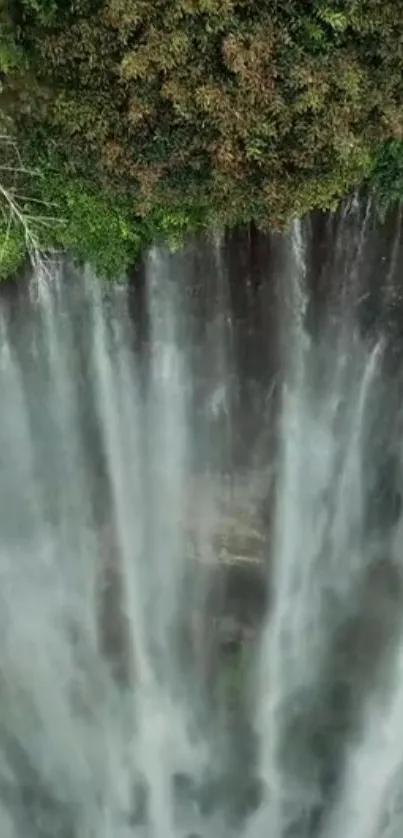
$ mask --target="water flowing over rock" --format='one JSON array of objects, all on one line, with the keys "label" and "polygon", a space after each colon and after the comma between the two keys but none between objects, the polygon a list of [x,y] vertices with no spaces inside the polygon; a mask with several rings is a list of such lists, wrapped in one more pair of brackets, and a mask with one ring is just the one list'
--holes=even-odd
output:
[{"label": "water flowing over rock", "polygon": [[295,224],[289,235],[265,237],[249,229],[221,239],[193,241],[177,255],[155,248],[132,283],[108,286],[66,261],[39,271],[0,293],[0,834],[6,838],[225,838],[235,834],[250,838],[396,838],[403,825],[403,593],[402,440],[403,307],[401,215],[380,224],[370,203],[356,196],[335,216],[319,215]]}]

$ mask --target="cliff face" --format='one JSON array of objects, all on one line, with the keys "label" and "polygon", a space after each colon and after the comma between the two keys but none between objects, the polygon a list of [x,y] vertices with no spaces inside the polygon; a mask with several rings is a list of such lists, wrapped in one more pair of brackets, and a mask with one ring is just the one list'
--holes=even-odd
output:
[{"label": "cliff face", "polygon": [[[270,502],[270,487],[266,487],[262,475],[259,482],[256,474],[256,482],[252,488],[249,480],[234,480],[229,486],[209,477],[193,478],[190,482],[187,500],[183,513],[184,526],[181,547],[184,570],[183,586],[183,631],[194,648],[200,646],[200,655],[208,657],[203,646],[210,647],[210,659],[227,653],[239,656],[245,648],[254,647],[267,606],[270,553],[270,532],[267,520],[267,506]],[[113,525],[100,528],[100,624],[105,652],[116,665],[124,668],[125,645],[124,588]]]},{"label": "cliff face", "polygon": [[[165,524],[171,519],[180,535],[178,551],[186,566],[184,585],[191,591],[187,620],[199,625],[206,611],[224,646],[255,633],[268,598],[278,455],[278,416],[283,368],[289,349],[281,322],[291,309],[289,295],[298,268],[293,238],[265,235],[248,226],[218,239],[203,238],[190,241],[183,253],[153,252],[125,289],[102,288],[106,299],[105,334],[111,345],[102,348],[102,362],[118,358],[120,349],[113,332],[122,326],[124,350],[131,363],[126,383],[139,414],[129,414],[121,443],[128,460],[131,443],[135,444],[141,487],[141,509],[131,513],[146,517],[150,544],[154,537],[156,492]],[[122,594],[114,524],[110,467],[105,442],[105,403],[96,399],[96,381],[100,359],[91,354],[95,313],[101,303],[93,295],[96,284],[66,264],[55,280],[55,298],[48,309],[42,311],[35,281],[9,284],[1,289],[1,303],[12,356],[20,369],[22,385],[35,407],[30,407],[37,457],[41,464],[50,463],[49,438],[61,429],[46,425],[37,391],[55,409],[54,392],[70,393],[74,403],[73,422],[62,426],[68,442],[82,440],[86,457],[82,467],[100,540],[106,581],[102,608],[119,618]],[[402,298],[397,277],[402,248],[401,217],[393,215],[380,224],[367,201],[355,199],[334,216],[315,215],[302,224],[302,274],[308,301],[303,324],[311,342],[321,348],[314,373],[319,383],[327,377],[326,359],[344,312],[339,299],[348,300],[363,338],[369,345],[376,335],[381,320],[392,339],[384,356],[385,374],[398,369],[402,348]],[[388,430],[383,429],[374,442],[373,457],[384,462],[374,470],[367,462],[370,524],[376,531],[387,507],[390,515],[399,515],[399,498],[394,483],[393,452],[388,451]],[[56,498],[65,491],[63,467],[55,482],[50,465],[46,495],[57,511]],[[49,360],[48,340],[56,341],[55,368]],[[56,461],[61,448],[53,441],[51,452]],[[181,377],[172,388],[169,375]],[[199,599],[193,594],[201,579]],[[128,313],[122,303],[127,291]],[[66,395],[66,410],[72,409]]]},{"label": "cliff face", "polygon": [[[215,807],[239,823],[248,808],[257,808],[262,789],[252,782],[257,763],[263,779],[274,769],[298,781],[290,828],[283,833],[319,835],[329,802],[343,776],[346,748],[358,741],[373,688],[387,697],[402,610],[401,532],[402,348],[401,233],[399,217],[379,226],[368,203],[354,200],[336,217],[315,217],[294,225],[289,238],[263,237],[248,229],[220,240],[193,240],[184,252],[173,255],[156,247],[130,286],[106,285],[68,262],[0,291],[0,502],[0,558],[6,584],[0,587],[0,611],[6,631],[0,635],[6,701],[23,742],[31,719],[36,755],[41,733],[64,777],[78,778],[78,802],[100,790],[80,780],[82,733],[88,734],[89,766],[98,761],[98,742],[126,741],[126,722],[115,712],[117,693],[122,695],[137,775],[144,771],[144,788],[152,787],[154,771],[143,748],[150,748],[158,775],[161,757],[168,756],[163,776],[199,806],[202,819]],[[182,733],[189,723],[208,745],[205,779],[188,775],[187,746],[182,762]],[[132,723],[131,689],[115,690],[137,684],[138,714]],[[79,760],[66,746],[66,733],[77,736]],[[136,819],[148,820],[140,790]],[[83,726],[76,727],[76,698],[82,709]],[[397,717],[391,766],[400,729]],[[105,790],[116,777],[114,761]]]}]

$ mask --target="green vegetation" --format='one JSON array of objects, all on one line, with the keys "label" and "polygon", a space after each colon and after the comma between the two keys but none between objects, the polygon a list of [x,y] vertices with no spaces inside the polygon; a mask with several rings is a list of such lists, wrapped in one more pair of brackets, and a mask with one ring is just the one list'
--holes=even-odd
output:
[{"label": "green vegetation", "polygon": [[25,260],[25,243],[23,235],[19,234],[19,231],[14,230],[2,235],[0,242],[0,280],[6,279],[13,276]]},{"label": "green vegetation", "polygon": [[379,210],[383,216],[390,206],[397,203],[403,203],[403,141],[397,139],[384,143],[381,147],[377,156],[371,178],[375,193]]},{"label": "green vegetation", "polygon": [[[147,243],[160,236],[177,245],[189,230],[254,221],[262,227],[282,228],[291,218],[315,208],[333,208],[340,198],[371,175],[384,202],[402,198],[403,186],[403,0],[141,0],[13,0],[0,2],[0,68],[6,73],[2,101],[26,171],[15,173],[8,189],[45,202],[46,214],[59,220],[48,224],[43,214],[34,235],[45,248],[72,248],[80,259],[89,259],[101,273],[112,276],[126,271]],[[15,216],[10,227],[7,211],[0,225],[0,246],[6,251],[8,265],[21,256],[21,236]],[[33,212],[21,205],[34,224]]]}]

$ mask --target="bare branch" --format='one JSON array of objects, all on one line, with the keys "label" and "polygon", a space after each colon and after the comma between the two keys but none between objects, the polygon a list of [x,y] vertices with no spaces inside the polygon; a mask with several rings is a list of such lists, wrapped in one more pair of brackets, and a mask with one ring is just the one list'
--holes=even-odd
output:
[{"label": "bare branch", "polygon": [[17,189],[17,181],[20,176],[36,177],[39,173],[31,170],[24,166],[17,143],[14,138],[6,134],[0,134],[0,142],[8,148],[7,156],[14,155],[16,165],[8,162],[0,165],[0,176],[2,173],[12,176],[13,184],[8,186],[0,182],[0,211],[6,227],[3,245],[0,251],[0,264],[4,256],[7,244],[13,225],[19,228],[22,232],[27,253],[33,265],[45,268],[38,228],[50,228],[57,223],[63,223],[62,219],[49,215],[39,214],[33,214],[34,204],[48,209],[53,205],[48,202],[32,196],[22,194]]}]

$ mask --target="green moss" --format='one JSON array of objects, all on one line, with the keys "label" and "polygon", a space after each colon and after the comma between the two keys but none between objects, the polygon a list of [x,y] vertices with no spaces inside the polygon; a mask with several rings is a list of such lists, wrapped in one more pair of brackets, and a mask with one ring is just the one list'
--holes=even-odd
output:
[{"label": "green moss", "polygon": [[89,191],[88,187],[79,180],[61,181],[55,178],[48,178],[44,184],[42,193],[53,207],[57,219],[52,229],[49,244],[54,247],[73,250],[80,261],[89,261],[98,273],[106,277],[118,278],[125,274],[137,260],[143,244],[141,231],[137,230],[124,202],[116,200],[101,192],[96,193]]},{"label": "green moss", "polygon": [[381,148],[374,162],[371,179],[371,183],[377,205],[380,211],[383,216],[389,208],[394,205],[403,203],[403,140],[394,140],[384,144]]},{"label": "green moss", "polygon": [[26,256],[26,250],[24,237],[21,231],[17,229],[8,230],[0,226],[0,282],[16,276],[24,263]]}]

